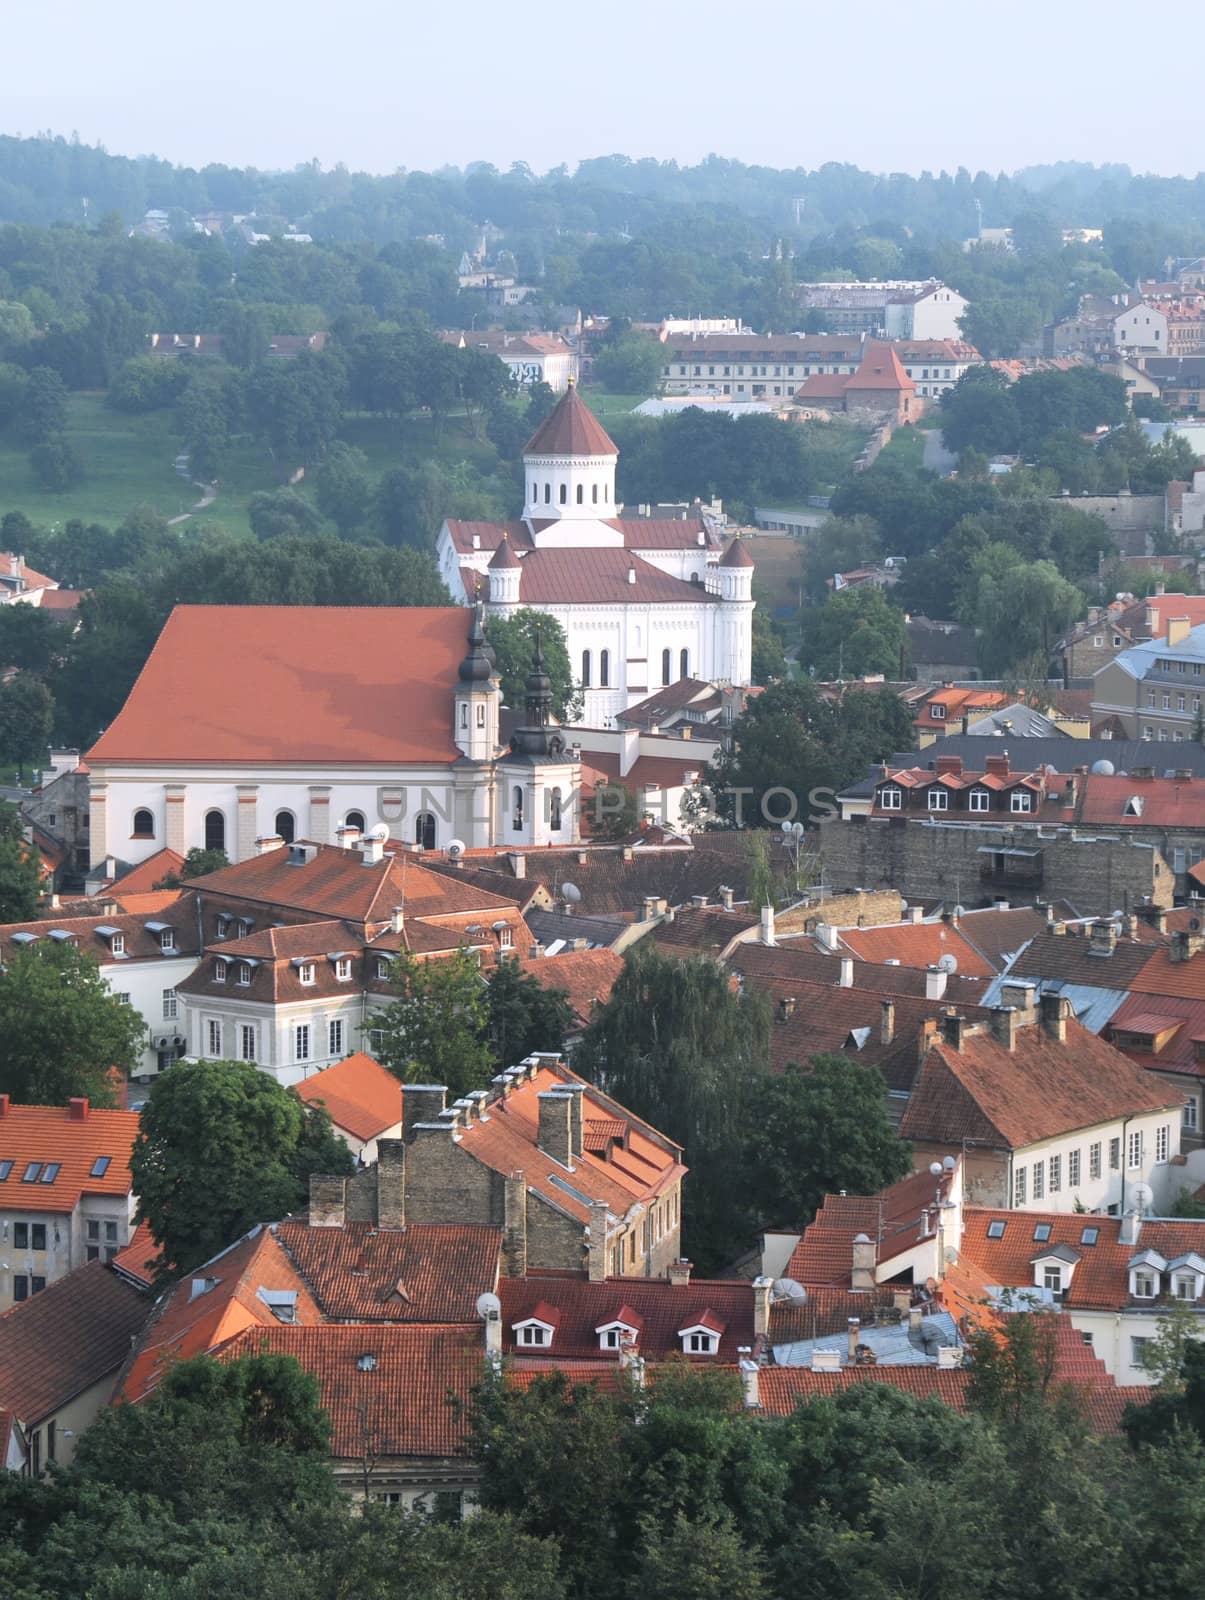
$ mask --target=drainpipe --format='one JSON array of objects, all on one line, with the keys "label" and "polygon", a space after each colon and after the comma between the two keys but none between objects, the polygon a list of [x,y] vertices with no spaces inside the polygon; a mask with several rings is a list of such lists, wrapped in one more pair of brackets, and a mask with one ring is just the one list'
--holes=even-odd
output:
[{"label": "drainpipe", "polygon": [[1127,1134],[1128,1122],[1133,1119],[1129,1116],[1123,1117],[1120,1156],[1121,1191],[1118,1215],[1124,1218],[1126,1201],[1126,1175],[1128,1155]]}]

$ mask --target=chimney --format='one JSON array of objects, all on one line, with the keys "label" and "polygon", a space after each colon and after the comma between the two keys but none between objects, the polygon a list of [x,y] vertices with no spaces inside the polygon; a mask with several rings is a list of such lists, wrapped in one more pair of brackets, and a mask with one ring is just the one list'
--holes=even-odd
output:
[{"label": "chimney", "polygon": [[572,1097],[559,1088],[539,1091],[537,1096],[538,1108],[538,1128],[537,1143],[539,1150],[565,1168],[572,1168]]},{"label": "chimney", "polygon": [[642,921],[652,921],[656,914],[657,899],[655,896],[645,895],[642,901]]},{"label": "chimney", "polygon": [[852,1317],[847,1320],[847,1359],[850,1364],[855,1363],[860,1333],[860,1318]]},{"label": "chimney", "polygon": [[576,1159],[584,1155],[584,1128],[583,1109],[585,1086],[582,1082],[573,1082],[562,1085],[561,1092],[569,1097],[571,1114],[570,1121],[570,1148],[572,1156]]},{"label": "chimney", "polygon": [[1111,921],[1102,918],[1093,923],[1089,931],[1089,948],[1087,953],[1092,956],[1103,957],[1111,957],[1116,949],[1117,931],[1116,926]]},{"label": "chimney", "polygon": [[412,1142],[412,1131],[417,1124],[434,1122],[446,1107],[447,1086],[438,1085],[405,1083],[403,1087],[403,1136],[406,1142]]},{"label": "chimney", "polygon": [[503,1276],[522,1279],[527,1273],[527,1193],[524,1171],[515,1171],[504,1179],[504,1201],[502,1267]]},{"label": "chimney", "polygon": [[88,1119],[90,1108],[89,1097],[71,1097],[68,1102],[68,1120],[75,1121],[83,1121]]},{"label": "chimney", "polygon": [[909,1334],[918,1333],[923,1323],[923,1309],[919,1306],[910,1306],[908,1314]]},{"label": "chimney", "polygon": [[718,893],[722,908],[726,911],[732,911],[734,902],[734,892],[733,888],[727,885],[720,885],[718,888]]},{"label": "chimney", "polygon": [[991,1012],[991,1031],[996,1040],[1011,1053],[1015,1051],[1018,1022],[1017,1011],[1010,1005],[996,1005]]},{"label": "chimney", "polygon": [[768,1332],[770,1305],[770,1297],[773,1279],[763,1275],[754,1279],[752,1284],[754,1333],[755,1337],[762,1337]]},{"label": "chimney", "polygon": [[377,1226],[382,1229],[401,1229],[405,1227],[405,1141],[401,1139],[382,1139],[377,1142]]},{"label": "chimney", "polygon": [[1144,909],[1144,915],[1150,926],[1160,934],[1165,934],[1167,930],[1167,913],[1163,906],[1152,905]]},{"label": "chimney", "polygon": [[9,1114],[10,1108],[10,1097],[8,1093],[4,1093],[0,1095],[0,1119],[6,1118]]},{"label": "chimney", "polygon": [[1174,648],[1182,643],[1189,634],[1191,626],[1189,618],[1185,616],[1169,618],[1167,624],[1167,643],[1169,648]]},{"label": "chimney", "polygon": [[394,934],[403,934],[405,914],[403,906],[399,905],[392,908],[390,916],[390,932]]},{"label": "chimney", "polygon": [[336,835],[336,843],[341,847],[347,849],[355,848],[358,844],[360,839],[360,830],[345,823],[338,826],[335,831]]},{"label": "chimney", "polygon": [[684,1287],[689,1284],[692,1270],[692,1262],[685,1258],[679,1258],[670,1264],[667,1270],[667,1276],[671,1285],[677,1287]]},{"label": "chimney", "polygon": [[967,1027],[967,1019],[951,1008],[941,1016],[941,1029],[944,1040],[956,1050],[962,1051],[964,1031]]},{"label": "chimney", "polygon": [[840,969],[839,986],[843,988],[853,988],[854,976],[854,962],[852,957],[843,955],[840,959]]},{"label": "chimney", "polygon": [[1139,1241],[1142,1227],[1142,1215],[1138,1207],[1125,1212],[1121,1219],[1119,1231],[1119,1244],[1131,1248],[1136,1247]]},{"label": "chimney", "polygon": [[384,856],[384,840],[370,833],[363,836],[359,843],[363,864],[372,865],[380,863]]},{"label": "chimney", "polygon": [[939,1031],[939,1025],[936,1019],[928,1018],[922,1021],[917,1037],[918,1049],[918,1063],[923,1063],[927,1054]]},{"label": "chimney", "polygon": [[500,1306],[495,1304],[488,1307],[483,1316],[485,1349],[487,1360],[496,1363],[500,1361],[502,1354],[502,1323]]},{"label": "chimney", "polygon": [[691,896],[691,905],[696,908],[700,909],[705,908],[708,904],[708,896],[705,894],[696,894]]},{"label": "chimney", "polygon": [[607,1276],[606,1267],[607,1232],[608,1208],[605,1201],[591,1201],[589,1209],[590,1215],[588,1249],[588,1282],[603,1282]]},{"label": "chimney", "polygon": [[1191,933],[1187,931],[1178,931],[1172,934],[1169,950],[1169,960],[1173,962],[1184,962],[1190,960],[1192,956],[1201,953],[1205,946],[1205,938],[1199,933]]},{"label": "chimney", "polygon": [[894,1001],[885,998],[881,1003],[880,1042],[884,1047],[890,1045],[894,1040],[895,1006]]},{"label": "chimney", "polygon": [[518,880],[525,880],[526,874],[526,856],[516,852],[509,852],[507,858],[514,878]]},{"label": "chimney", "polygon": [[919,905],[907,907],[904,916],[904,920],[911,924],[920,924],[923,920],[923,907]]},{"label": "chimney", "polygon": [[875,1287],[876,1246],[866,1233],[858,1233],[852,1243],[851,1289],[866,1290]]},{"label": "chimney", "polygon": [[739,1367],[742,1385],[744,1409],[752,1410],[760,1409],[759,1386],[759,1364],[753,1360],[751,1347],[741,1346],[738,1350]]},{"label": "chimney", "polygon": [[1036,987],[1032,982],[1017,980],[1006,980],[1001,984],[1000,1003],[1005,1006],[1011,1006],[1020,1013],[1019,1020],[1024,1026],[1034,1022]]},{"label": "chimney", "polygon": [[342,1227],[345,1221],[346,1207],[346,1178],[337,1176],[312,1174],[309,1181],[308,1225],[312,1227]]},{"label": "chimney", "polygon": [[951,1369],[961,1367],[963,1358],[963,1352],[960,1346],[942,1345],[937,1348],[937,1365],[939,1369]]},{"label": "chimney", "polygon": [[823,949],[836,954],[840,944],[838,930],[833,926],[825,922],[821,922],[816,925],[815,935]]},{"label": "chimney", "polygon": [[255,844],[255,853],[257,857],[264,856],[276,850],[284,848],[285,840],[280,835],[267,835],[256,839]]},{"label": "chimney", "polygon": [[911,1308],[911,1290],[907,1288],[895,1288],[892,1292],[893,1308],[902,1320],[908,1318]]},{"label": "chimney", "polygon": [[841,1352],[837,1350],[814,1349],[812,1354],[811,1367],[812,1372],[839,1372],[841,1367]]},{"label": "chimney", "polygon": [[930,966],[926,969],[925,978],[925,1000],[934,1001],[940,1000],[945,996],[948,979],[948,973],[936,966]]},{"label": "chimney", "polygon": [[1061,1044],[1066,1042],[1067,1028],[1067,1021],[1071,1011],[1070,1001],[1060,994],[1046,993],[1041,996],[1041,1019],[1043,1027],[1052,1039]]},{"label": "chimney", "polygon": [[766,906],[761,909],[761,921],[760,932],[761,944],[770,947],[776,946],[775,925],[775,914],[772,906]]}]

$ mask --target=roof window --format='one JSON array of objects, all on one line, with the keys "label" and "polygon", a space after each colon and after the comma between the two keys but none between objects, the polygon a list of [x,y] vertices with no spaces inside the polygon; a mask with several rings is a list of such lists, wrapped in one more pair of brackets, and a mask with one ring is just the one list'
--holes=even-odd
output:
[{"label": "roof window", "polygon": [[31,1183],[38,1181],[42,1166],[42,1162],[30,1162],[26,1167],[22,1177],[22,1182]]},{"label": "roof window", "polygon": [[95,1158],[90,1173],[91,1177],[97,1178],[104,1177],[111,1162],[111,1157],[106,1155]]},{"label": "roof window", "polygon": [[994,1220],[989,1223],[986,1236],[990,1239],[1000,1239],[1004,1237],[1006,1225],[1006,1222],[1002,1220]]},{"label": "roof window", "polygon": [[1094,1246],[1098,1241],[1100,1228],[1093,1226],[1083,1228],[1081,1235],[1081,1244],[1088,1246]]},{"label": "roof window", "polygon": [[0,1182],[7,1180],[12,1170],[14,1162],[10,1159],[0,1160]]},{"label": "roof window", "polygon": [[1034,1242],[1045,1242],[1049,1240],[1051,1236],[1052,1228],[1050,1224],[1046,1223],[1041,1223],[1035,1226],[1033,1236]]},{"label": "roof window", "polygon": [[45,1164],[39,1180],[43,1184],[52,1184],[56,1179],[61,1168],[61,1164],[56,1162]]}]

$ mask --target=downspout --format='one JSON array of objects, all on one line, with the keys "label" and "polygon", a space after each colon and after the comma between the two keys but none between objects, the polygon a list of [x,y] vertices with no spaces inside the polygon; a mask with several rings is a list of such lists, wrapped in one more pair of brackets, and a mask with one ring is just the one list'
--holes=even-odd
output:
[{"label": "downspout", "polygon": [[1124,1217],[1125,1213],[1126,1189],[1126,1165],[1128,1157],[1127,1138],[1126,1132],[1131,1116],[1123,1116],[1120,1156],[1121,1190],[1119,1209],[1119,1218]]}]

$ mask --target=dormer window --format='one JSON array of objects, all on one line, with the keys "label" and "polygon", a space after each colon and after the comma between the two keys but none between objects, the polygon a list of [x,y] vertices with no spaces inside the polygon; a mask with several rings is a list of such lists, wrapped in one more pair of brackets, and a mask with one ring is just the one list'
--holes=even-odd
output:
[{"label": "dormer window", "polygon": [[334,976],[339,981],[348,981],[351,977],[351,960],[347,957],[338,957],[334,963]]},{"label": "dormer window", "polygon": [[517,1345],[523,1349],[547,1349],[551,1347],[560,1313],[542,1301],[528,1317],[519,1320],[512,1325]]},{"label": "dormer window", "polygon": [[214,963],[213,972],[213,982],[225,983],[227,981],[228,969],[228,964],[226,960],[222,958],[217,958]]},{"label": "dormer window", "polygon": [[216,937],[220,940],[227,938],[231,924],[231,918],[226,915],[218,915],[216,922]]},{"label": "dormer window", "polygon": [[385,957],[377,957],[375,964],[375,977],[379,980],[387,980],[390,975],[390,963]]},{"label": "dormer window", "polygon": [[931,714],[934,720],[946,720],[946,708],[944,704],[934,704],[930,706]]},{"label": "dormer window", "polygon": [[971,812],[977,812],[982,813],[990,810],[990,796],[989,791],[983,788],[974,788],[969,791],[968,808]]},{"label": "dormer window", "polygon": [[251,982],[252,970],[251,966],[245,962],[239,962],[236,967],[236,983],[243,986],[248,986]]},{"label": "dormer window", "polygon": [[1205,1258],[1195,1252],[1189,1252],[1170,1261],[1168,1265],[1171,1281],[1173,1298],[1188,1302],[1195,1302],[1205,1294]]},{"label": "dormer window", "polygon": [[902,790],[898,787],[891,784],[880,789],[880,806],[886,810],[898,810],[902,808]]},{"label": "dormer window", "polygon": [[1028,813],[1032,811],[1033,797],[1029,790],[1019,789],[1012,792],[1010,796],[1010,812],[1015,813]]},{"label": "dormer window", "polygon": [[298,978],[300,983],[307,986],[315,984],[315,967],[313,962],[301,962],[298,967]]},{"label": "dormer window", "polygon": [[698,1321],[679,1330],[677,1334],[684,1354],[699,1356],[715,1356],[718,1352],[720,1339],[724,1326],[710,1311],[705,1311]]},{"label": "dormer window", "polygon": [[1188,1301],[1193,1301],[1197,1299],[1199,1294],[1197,1275],[1192,1273],[1178,1273],[1172,1276],[1173,1294],[1176,1299]]},{"label": "dormer window", "polygon": [[597,1326],[595,1331],[598,1338],[600,1351],[604,1353],[618,1353],[625,1348],[632,1349],[637,1345],[644,1320],[627,1304],[621,1306],[612,1318]]},{"label": "dormer window", "polygon": [[121,932],[114,932],[111,938],[110,947],[112,955],[117,956],[121,956],[125,954],[125,935]]},{"label": "dormer window", "polygon": [[174,930],[169,927],[160,931],[159,939],[161,952],[166,953],[174,952],[175,947]]},{"label": "dormer window", "polygon": [[1157,1279],[1154,1273],[1147,1268],[1137,1269],[1131,1273],[1131,1293],[1136,1298],[1155,1298],[1157,1291]]},{"label": "dormer window", "polygon": [[937,787],[929,790],[927,798],[927,803],[929,811],[947,811],[949,804],[949,795],[947,789]]}]

